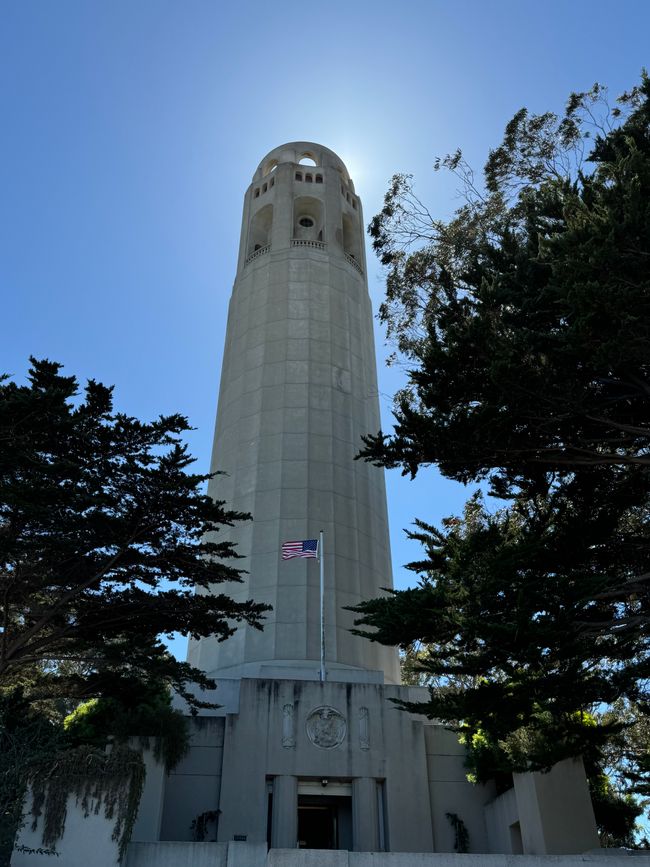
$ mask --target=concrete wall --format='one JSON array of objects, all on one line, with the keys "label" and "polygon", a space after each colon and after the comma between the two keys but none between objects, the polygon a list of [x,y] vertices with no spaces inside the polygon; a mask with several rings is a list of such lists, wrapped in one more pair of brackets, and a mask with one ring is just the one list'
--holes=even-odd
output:
[{"label": "concrete wall", "polygon": [[[146,776],[131,840],[148,842],[159,840],[165,784],[165,769],[163,763],[157,761],[154,756],[153,749],[142,749],[142,755],[145,765]],[[140,749],[140,741],[136,737],[130,744],[133,749]]]},{"label": "concrete wall", "polygon": [[385,853],[329,852],[321,850],[271,850],[268,854],[267,867],[584,867],[588,864],[609,867],[650,867],[650,856],[637,856],[631,861],[628,851],[612,852],[606,856],[586,854],[579,856],[549,856],[509,855],[433,853]]},{"label": "concrete wall", "polygon": [[135,844],[130,848],[126,867],[590,867],[631,867],[650,867],[650,856],[634,853],[632,861],[627,850],[607,850],[607,855],[590,853],[568,856],[496,855],[355,852],[316,850],[273,849],[266,853],[266,847],[232,842],[228,844],[193,844],[181,843]]},{"label": "concrete wall", "polygon": [[[159,839],[173,841],[193,841],[192,823],[201,813],[218,810],[220,799],[225,717],[201,717],[189,718],[190,734],[190,749],[185,757],[166,779],[161,827]],[[217,823],[209,823],[207,841],[216,840]]]},{"label": "concrete wall", "polygon": [[159,843],[135,843],[130,845],[125,867],[266,867],[267,850],[265,845],[259,846],[237,842],[223,843],[208,842],[198,843],[176,842],[161,842]]},{"label": "concrete wall", "polygon": [[126,862],[126,867],[187,867],[227,867],[228,844],[209,842],[198,843],[176,842],[159,842],[157,843],[132,843],[129,847]]},{"label": "concrete wall", "polygon": [[517,800],[524,852],[532,854],[563,854],[587,851],[599,846],[599,840],[582,760],[568,759],[555,765],[549,773],[514,774],[514,786]]},{"label": "concrete wall", "polygon": [[496,851],[490,847],[483,807],[494,798],[493,786],[476,786],[468,782],[464,748],[459,742],[456,734],[442,726],[429,724],[424,729],[434,845],[435,852],[454,852],[455,834],[447,813],[456,814],[466,826],[469,836],[469,852],[476,853]]},{"label": "concrete wall", "polygon": [[513,774],[514,786],[484,807],[490,852],[535,855],[566,855],[599,849],[599,839],[582,760],[566,760],[557,764],[547,773]]},{"label": "concrete wall", "polygon": [[485,816],[488,835],[489,851],[495,853],[519,854],[523,853],[523,844],[521,840],[518,806],[514,787],[502,794],[493,801],[485,806]]},{"label": "concrete wall", "polygon": [[[112,839],[115,818],[105,819],[103,803],[98,814],[84,815],[74,796],[70,796],[67,803],[64,835],[55,845],[59,857],[43,855],[34,855],[15,852],[12,858],[12,867],[37,867],[42,864],[51,867],[55,864],[67,867],[116,867],[118,854],[117,842]],[[146,772],[145,781],[131,840],[156,841],[159,835],[164,787],[164,766],[154,758],[153,749],[142,749]],[[32,816],[28,812],[24,826],[16,843],[34,849],[42,847],[42,816],[35,831],[31,829]],[[131,746],[135,749],[141,749],[139,739],[133,739]],[[29,796],[26,802],[28,811],[31,803]]]},{"label": "concrete wall", "polygon": [[[86,818],[76,804],[74,796],[68,798],[65,833],[62,839],[55,844],[60,857],[13,852],[11,863],[12,867],[59,867],[90,867],[116,867],[118,854],[117,843],[112,840],[114,819],[105,819],[103,808],[98,815],[91,814]],[[35,849],[43,846],[42,839],[42,818],[36,830],[31,830],[31,815],[27,814],[25,825],[18,837],[17,844]],[[28,797],[27,804],[31,803]]]}]

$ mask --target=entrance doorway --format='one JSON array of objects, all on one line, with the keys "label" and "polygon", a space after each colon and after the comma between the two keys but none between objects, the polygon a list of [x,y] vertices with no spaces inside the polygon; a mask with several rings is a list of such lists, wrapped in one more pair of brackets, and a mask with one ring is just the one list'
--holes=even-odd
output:
[{"label": "entrance doorway", "polygon": [[337,849],[350,850],[352,846],[352,819],[351,796],[298,794],[298,847],[309,849]]}]

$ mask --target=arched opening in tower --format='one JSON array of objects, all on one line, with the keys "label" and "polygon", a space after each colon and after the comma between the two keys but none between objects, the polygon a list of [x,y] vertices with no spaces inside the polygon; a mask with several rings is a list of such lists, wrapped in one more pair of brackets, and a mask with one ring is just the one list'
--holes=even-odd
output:
[{"label": "arched opening in tower", "polygon": [[346,254],[352,257],[358,262],[360,261],[360,242],[358,225],[357,221],[353,220],[348,214],[342,214],[342,232],[343,248]]},{"label": "arched opening in tower", "polygon": [[249,239],[247,251],[249,255],[270,243],[273,218],[273,205],[267,204],[254,214],[250,223]]},{"label": "arched opening in tower", "polygon": [[323,203],[318,199],[304,196],[297,197],[294,201],[293,234],[293,239],[324,241],[323,228]]}]

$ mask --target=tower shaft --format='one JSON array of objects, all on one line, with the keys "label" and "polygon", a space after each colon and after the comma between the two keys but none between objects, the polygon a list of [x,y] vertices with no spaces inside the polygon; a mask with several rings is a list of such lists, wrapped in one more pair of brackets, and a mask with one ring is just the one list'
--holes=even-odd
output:
[{"label": "tower shaft", "polygon": [[[354,616],[343,608],[378,595],[392,583],[383,470],[353,459],[361,446],[361,435],[380,429],[371,305],[366,284],[362,208],[344,164],[334,153],[314,143],[295,142],[273,150],[261,163],[245,196],[238,269],[230,304],[211,470],[220,472],[212,481],[208,493],[238,511],[250,512],[254,518],[227,533],[243,557],[244,583],[215,587],[236,599],[250,598],[273,605],[263,632],[243,626],[224,644],[208,638],[190,644],[190,661],[212,674],[229,677],[250,676],[310,677],[317,674],[320,653],[319,572],[316,560],[280,560],[280,547],[285,540],[316,539],[321,529],[325,536],[325,660],[330,673],[382,671],[389,682],[400,681],[395,652],[349,633]],[[308,155],[316,166],[299,164]]]}]

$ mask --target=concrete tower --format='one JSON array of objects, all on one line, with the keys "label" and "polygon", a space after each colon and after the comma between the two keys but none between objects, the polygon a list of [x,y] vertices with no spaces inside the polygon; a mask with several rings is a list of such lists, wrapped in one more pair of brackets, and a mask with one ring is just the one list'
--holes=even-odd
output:
[{"label": "concrete tower", "polygon": [[371,306],[367,289],[362,209],[345,165],[331,150],[310,142],[293,142],[274,149],[262,160],[245,195],[237,273],[231,297],[211,469],[223,473],[212,481],[209,493],[233,509],[252,513],[253,521],[239,526],[229,535],[245,559],[240,564],[248,573],[244,583],[217,587],[237,600],[251,598],[274,606],[263,632],[243,627],[224,644],[208,638],[190,644],[190,662],[219,677],[317,678],[320,657],[319,570],[316,561],[279,559],[282,541],[315,538],[322,529],[325,537],[325,661],[331,679],[400,682],[396,652],[351,635],[352,615],[343,608],[379,595],[392,581],[383,471],[353,458],[361,446],[361,435],[380,428]]},{"label": "concrete tower", "polygon": [[[238,268],[230,305],[212,467],[220,471],[209,493],[254,517],[231,532],[248,574],[243,585],[218,586],[216,591],[269,603],[274,607],[263,632],[242,628],[223,644],[207,638],[190,645],[190,661],[216,678],[217,692],[204,696],[220,706],[206,709],[194,726],[189,756],[162,782],[163,795],[150,783],[155,812],[151,830],[136,840],[189,841],[195,817],[213,817],[209,840],[244,847],[241,864],[265,863],[267,847],[407,852],[453,852],[455,843],[448,812],[462,816],[474,852],[561,851],[535,841],[536,830],[556,822],[540,812],[551,804],[554,817],[568,815],[575,829],[577,795],[570,811],[557,791],[588,793],[584,776],[561,775],[552,796],[510,795],[494,802],[494,790],[467,782],[463,748],[453,733],[433,722],[397,709],[393,701],[422,701],[429,695],[427,689],[399,686],[396,653],[349,634],[353,616],[342,608],[379,594],[392,583],[383,472],[355,459],[362,434],[380,428],[371,312],[366,283],[361,205],[343,162],[326,147],[296,141],[273,150],[260,164],[245,197]],[[320,680],[319,568],[315,560],[280,560],[282,541],[316,538],[321,528],[325,534],[326,679]],[[593,813],[585,835],[572,834],[579,851],[596,844]],[[316,855],[308,863],[348,864]]]},{"label": "concrete tower", "polygon": [[[458,817],[468,832],[470,852],[548,854],[581,853],[599,845],[583,763],[565,760],[547,774],[514,774],[514,787],[498,796],[492,784],[474,787],[466,778],[465,751],[454,733],[434,721],[399,710],[394,703],[426,701],[428,689],[399,686],[396,654],[350,635],[351,616],[341,607],[375,596],[392,583],[382,471],[354,460],[362,434],[379,428],[371,313],[366,284],[361,207],[343,162],[332,152],[313,143],[295,142],[273,150],[261,163],[246,194],[238,270],[231,300],[212,467],[228,474],[216,477],[210,494],[255,517],[231,533],[249,573],[245,584],[215,588],[232,596],[269,602],[274,608],[263,633],[242,628],[223,645],[208,639],[191,643],[190,661],[216,677],[217,689],[201,696],[213,704],[188,720],[191,735],[188,753],[170,773],[149,751],[145,785],[127,858],[128,867],[212,865],[250,867],[348,867],[450,864],[428,853],[452,853],[458,844],[450,818]],[[115,865],[112,824],[97,815],[88,820],[78,811],[62,846],[65,865]],[[315,560],[280,561],[281,542],[315,537],[322,528],[326,536],[326,679],[320,680],[319,571]],[[14,852],[12,865],[31,867],[33,855]],[[37,849],[42,841],[26,828],[20,842]],[[175,706],[188,711],[179,695]]]}]

